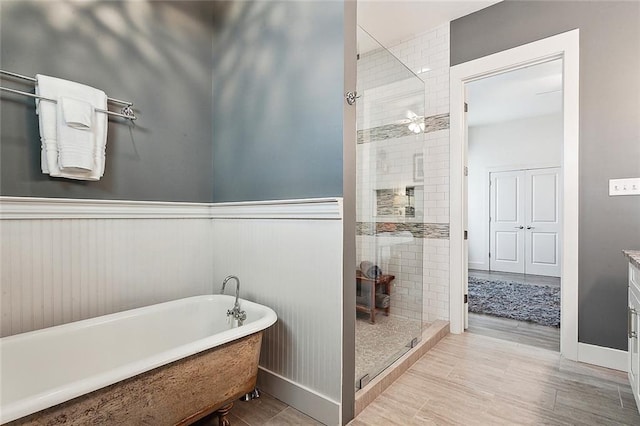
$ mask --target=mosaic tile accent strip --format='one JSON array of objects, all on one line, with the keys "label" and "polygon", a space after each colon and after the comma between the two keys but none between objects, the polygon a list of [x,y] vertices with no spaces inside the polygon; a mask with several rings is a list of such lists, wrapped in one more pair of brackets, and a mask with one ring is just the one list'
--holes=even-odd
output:
[{"label": "mosaic tile accent strip", "polygon": [[[357,131],[357,143],[360,144],[415,135],[409,128],[407,124],[399,124],[389,124],[367,129]],[[429,133],[441,130],[449,129],[450,120],[449,113],[446,113],[423,118],[423,120],[425,127],[424,133]]]},{"label": "mosaic tile accent strip", "polygon": [[414,133],[410,130],[406,124],[389,124],[367,129],[357,131],[357,143],[359,144],[398,138],[414,135]]},{"label": "mosaic tile accent strip", "polygon": [[425,118],[425,129],[424,133],[429,133],[441,130],[449,129],[450,125],[450,117],[449,113],[440,114],[428,117]]},{"label": "mosaic tile accent strip", "polygon": [[449,239],[449,224],[433,223],[407,223],[385,222],[356,222],[356,235],[375,235],[384,232],[397,232],[410,231],[414,238],[441,239]]},{"label": "mosaic tile accent strip", "polygon": [[394,215],[394,201],[396,194],[394,190],[390,189],[380,189],[376,190],[377,204],[377,215]]}]

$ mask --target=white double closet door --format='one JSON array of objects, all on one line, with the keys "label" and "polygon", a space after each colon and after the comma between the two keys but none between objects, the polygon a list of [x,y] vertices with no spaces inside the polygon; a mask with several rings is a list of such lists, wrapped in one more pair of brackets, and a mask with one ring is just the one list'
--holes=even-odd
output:
[{"label": "white double closet door", "polygon": [[508,272],[560,277],[561,271],[561,187],[561,168],[544,168],[542,169],[519,170],[490,173],[490,249],[489,258],[490,270]]}]

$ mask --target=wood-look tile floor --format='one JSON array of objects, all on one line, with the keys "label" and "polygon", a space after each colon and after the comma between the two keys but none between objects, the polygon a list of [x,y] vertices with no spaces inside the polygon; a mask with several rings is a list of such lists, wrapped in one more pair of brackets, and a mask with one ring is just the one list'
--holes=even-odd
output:
[{"label": "wood-look tile floor", "polygon": [[561,359],[558,352],[470,333],[447,336],[426,354],[350,423],[353,426],[378,425],[541,425],[640,425],[640,417],[625,373]]},{"label": "wood-look tile floor", "polygon": [[533,323],[488,315],[469,313],[469,323],[468,332],[474,333],[542,348],[558,352],[560,351],[560,328],[545,326]]},{"label": "wood-look tile floor", "polygon": [[[236,401],[228,417],[232,426],[278,426],[282,425],[311,426],[323,426],[321,423],[282,402],[268,394],[262,392],[260,398],[245,402],[243,401]],[[217,416],[211,415],[195,423],[195,426],[218,426],[219,424]]]}]

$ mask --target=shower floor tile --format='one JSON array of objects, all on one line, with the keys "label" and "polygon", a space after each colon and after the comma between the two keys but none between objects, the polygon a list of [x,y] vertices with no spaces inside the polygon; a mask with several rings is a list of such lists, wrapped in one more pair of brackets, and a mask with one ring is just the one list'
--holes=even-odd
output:
[{"label": "shower floor tile", "polygon": [[392,315],[387,316],[380,314],[376,316],[376,324],[369,323],[369,315],[358,313],[356,319],[356,373],[355,377],[356,381],[368,373],[371,379],[409,349],[409,345],[412,339],[420,334],[422,329],[420,321]]}]

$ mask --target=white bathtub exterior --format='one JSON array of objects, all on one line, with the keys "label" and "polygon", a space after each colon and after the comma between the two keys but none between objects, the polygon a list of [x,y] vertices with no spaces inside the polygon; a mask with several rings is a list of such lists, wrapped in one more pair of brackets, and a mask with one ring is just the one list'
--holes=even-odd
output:
[{"label": "white bathtub exterior", "polygon": [[225,295],[205,295],[182,299],[7,337],[0,339],[0,424],[14,420],[202,351],[222,345],[265,329],[275,323],[277,318],[275,312],[267,307],[241,299],[240,306],[248,314],[244,325],[239,327],[227,321],[226,311],[233,306],[234,297]]}]

